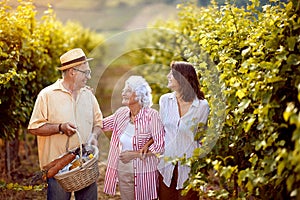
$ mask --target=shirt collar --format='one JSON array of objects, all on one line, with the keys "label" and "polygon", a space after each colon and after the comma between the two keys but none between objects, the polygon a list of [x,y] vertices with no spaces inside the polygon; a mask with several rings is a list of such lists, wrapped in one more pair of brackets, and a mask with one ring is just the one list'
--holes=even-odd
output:
[{"label": "shirt collar", "polygon": [[[60,90],[66,92],[70,92],[62,85],[63,79],[58,79],[54,84],[54,90]],[[80,89],[80,93],[82,91],[85,91],[89,89],[86,87],[84,87]]]},{"label": "shirt collar", "polygon": [[192,105],[192,106],[199,107],[200,107],[200,105],[201,101],[196,97],[197,98],[194,98]]},{"label": "shirt collar", "polygon": [[169,94],[169,98],[172,99],[176,99],[176,92],[172,92],[170,96]]},{"label": "shirt collar", "polygon": [[[138,119],[142,117],[144,114],[145,116],[145,112],[147,112],[147,108],[142,107],[141,109],[135,117],[137,118],[135,119]],[[127,109],[128,107],[127,114],[128,112],[127,116],[130,117],[130,110],[128,106]]]},{"label": "shirt collar", "polygon": [[54,90],[61,90],[67,92],[69,91],[67,89],[63,87],[62,83],[63,79],[58,79],[54,84]]},{"label": "shirt collar", "polygon": [[[200,105],[200,100],[196,97],[195,97],[192,103],[192,106],[199,107]],[[176,100],[176,92],[172,92],[170,96],[169,97],[170,99],[175,100]]]}]

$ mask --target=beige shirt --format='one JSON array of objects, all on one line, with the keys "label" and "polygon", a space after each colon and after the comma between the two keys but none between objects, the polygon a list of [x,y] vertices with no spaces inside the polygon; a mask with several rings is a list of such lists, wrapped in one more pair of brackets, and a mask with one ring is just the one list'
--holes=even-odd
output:
[{"label": "beige shirt", "polygon": [[[97,126],[103,127],[102,122],[103,117],[97,100],[91,91],[86,88],[82,88],[78,94],[76,100],[72,97],[71,93],[64,88],[62,84],[62,79],[60,79],[51,85],[41,90],[36,100],[32,115],[29,124],[28,129],[33,129],[38,128],[47,123],[61,123],[70,122],[76,125],[78,131],[82,139],[82,143],[86,143],[94,127]],[[50,136],[37,136],[38,146],[38,150],[40,165],[41,168],[64,153],[66,152],[67,136],[58,133]],[[75,134],[69,138],[69,150],[79,146],[79,137]]]}]

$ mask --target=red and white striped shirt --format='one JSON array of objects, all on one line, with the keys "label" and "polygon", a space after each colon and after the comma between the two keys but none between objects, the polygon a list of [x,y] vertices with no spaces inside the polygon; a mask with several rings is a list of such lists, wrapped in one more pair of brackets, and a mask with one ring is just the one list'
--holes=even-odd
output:
[{"label": "red and white striped shirt", "polygon": [[[125,132],[126,127],[130,121],[130,111],[128,107],[121,107],[112,115],[103,120],[103,131],[112,131],[112,135],[110,143],[110,147],[104,185],[104,192],[111,195],[115,195],[117,181],[117,169],[119,160],[120,150],[119,146],[120,144],[120,135]],[[155,154],[162,153],[164,150],[164,136],[165,134],[162,122],[157,111],[151,108],[142,108],[135,118],[135,134],[133,137],[133,150],[137,151],[143,147],[152,136],[154,143],[149,148],[150,151]],[[151,156],[147,156],[144,160],[137,158],[133,160],[134,173],[135,179],[135,200],[157,199],[158,175],[157,167],[159,159],[154,155]]]}]

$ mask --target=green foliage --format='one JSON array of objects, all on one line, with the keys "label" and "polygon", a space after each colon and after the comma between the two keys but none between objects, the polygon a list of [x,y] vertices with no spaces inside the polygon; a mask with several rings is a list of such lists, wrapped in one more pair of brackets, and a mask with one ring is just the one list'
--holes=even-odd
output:
[{"label": "green foliage", "polygon": [[[173,49],[180,49],[180,47],[176,41],[178,38],[176,37],[177,33],[171,29],[160,28],[160,22],[158,25],[152,28],[150,28],[145,32],[142,33],[142,36],[139,34],[131,37],[128,42],[128,49],[130,49],[129,53],[125,55],[127,59],[131,61],[131,65],[136,66],[140,65],[143,67],[137,68],[136,73],[140,73],[143,74],[149,83],[153,91],[153,102],[158,103],[159,98],[162,94],[170,91],[164,87],[167,83],[166,76],[170,69],[169,66],[171,60],[175,59],[182,60],[182,55],[176,53],[181,51],[173,51]],[[184,37],[179,39],[184,40]]]},{"label": "green foliage", "polygon": [[81,47],[86,53],[95,48],[105,38],[83,28],[79,25],[70,22],[64,25],[56,19],[54,12],[50,7],[39,20],[36,17],[36,11],[32,1],[20,1],[18,7],[14,10],[8,6],[7,1],[0,2],[0,58],[1,62],[0,71],[0,89],[1,93],[0,102],[0,138],[9,139],[13,138],[17,129],[27,127],[34,101],[39,91],[44,87],[56,80],[60,75],[56,68],[60,65],[59,56],[66,51],[75,47]]},{"label": "green foliage", "polygon": [[28,191],[32,190],[38,192],[43,190],[47,187],[46,186],[45,184],[35,185],[21,185],[18,183],[6,183],[5,181],[1,180],[0,181],[0,191],[10,190],[21,191]]},{"label": "green foliage", "polygon": [[283,114],[284,120],[288,122],[289,126],[293,127],[292,137],[291,138],[292,144],[294,148],[285,147],[277,149],[277,155],[276,160],[278,163],[277,171],[277,175],[285,177],[284,181],[282,182],[286,184],[288,192],[290,192],[290,196],[300,198],[299,182],[300,184],[300,158],[299,160],[300,152],[300,111],[299,113],[300,108],[298,103],[300,102],[300,83],[298,86],[298,101],[296,100],[288,103],[286,108]]},{"label": "green foliage", "polygon": [[[197,190],[202,197],[222,199],[252,198],[269,199],[284,199],[299,195],[298,148],[298,115],[299,101],[296,101],[298,92],[296,88],[300,82],[300,71],[299,67],[300,53],[299,35],[300,31],[299,2],[293,0],[287,4],[274,0],[260,9],[259,1],[254,0],[245,8],[239,8],[234,5],[227,4],[220,7],[214,2],[207,8],[200,8],[194,5],[179,5],[180,11],[178,15],[179,21],[158,22],[156,26],[163,30],[168,30],[171,34],[151,32],[140,36],[139,42],[131,42],[138,50],[135,55],[135,62],[141,64],[153,63],[150,68],[145,67],[140,71],[147,79],[151,76],[156,78],[161,84],[161,76],[152,73],[153,65],[168,65],[171,60],[186,60],[193,63],[201,75],[200,80],[211,108],[211,113],[209,121],[209,128],[205,134],[199,133],[202,137],[203,147],[195,151],[196,156],[186,163],[192,166],[191,176],[185,188]],[[166,68],[162,69],[159,73],[165,73]],[[207,189],[202,191],[201,186]],[[218,141],[214,143],[217,136]],[[144,48],[150,46],[154,48]]]},{"label": "green foliage", "polygon": [[[251,4],[252,0],[214,0],[216,1],[218,5],[224,5],[228,3],[233,4],[238,7],[242,7],[246,8],[247,6],[247,5]],[[258,8],[259,8],[260,11],[261,9],[261,7],[267,4],[270,4],[271,1],[267,0],[259,0],[259,4],[260,4]],[[202,0],[198,0],[198,4],[204,6],[209,4],[209,2],[207,3],[203,3]],[[287,0],[279,0],[279,1],[287,3],[289,1]]]}]

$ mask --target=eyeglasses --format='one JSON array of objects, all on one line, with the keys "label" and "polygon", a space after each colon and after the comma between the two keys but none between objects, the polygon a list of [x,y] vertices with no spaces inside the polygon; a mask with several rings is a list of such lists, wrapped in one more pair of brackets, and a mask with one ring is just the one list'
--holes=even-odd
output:
[{"label": "eyeglasses", "polygon": [[77,69],[78,68],[72,68],[75,70],[85,74],[86,78],[87,77],[91,76],[91,70],[85,70],[85,71]]}]

